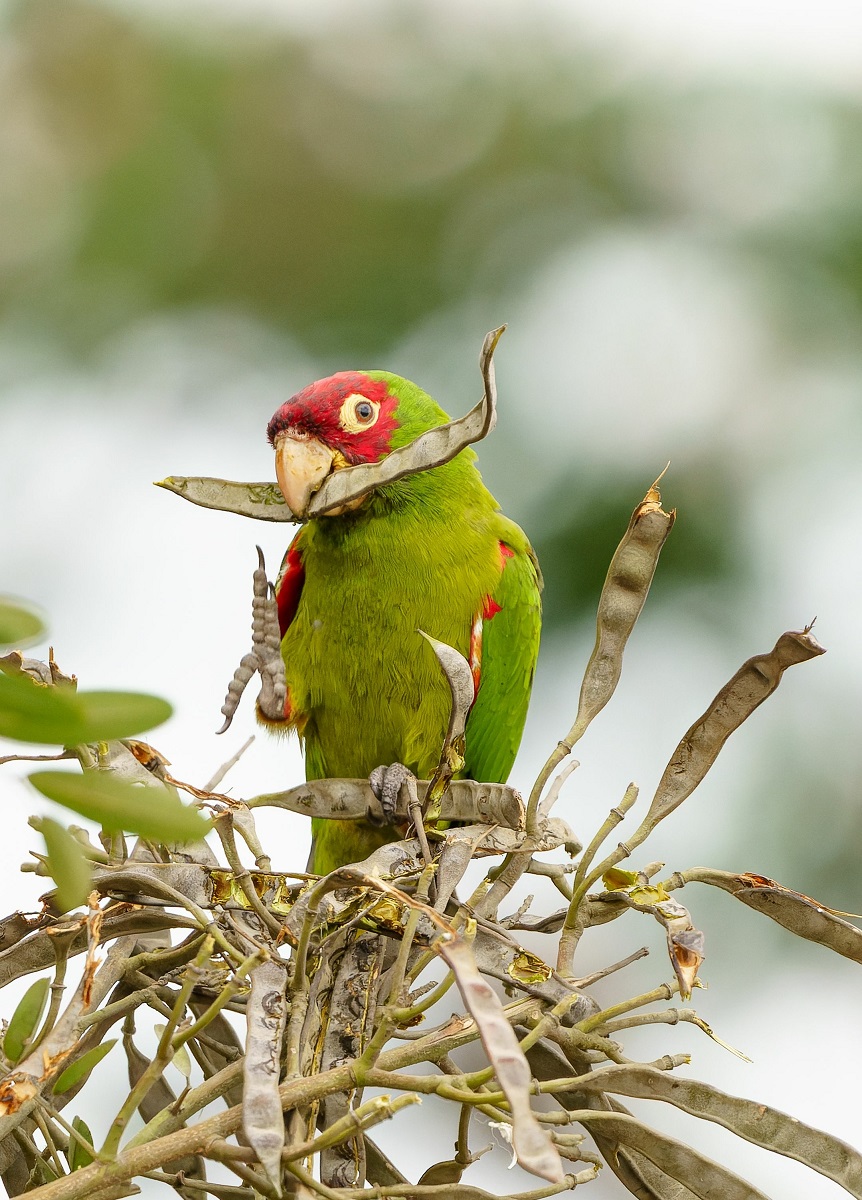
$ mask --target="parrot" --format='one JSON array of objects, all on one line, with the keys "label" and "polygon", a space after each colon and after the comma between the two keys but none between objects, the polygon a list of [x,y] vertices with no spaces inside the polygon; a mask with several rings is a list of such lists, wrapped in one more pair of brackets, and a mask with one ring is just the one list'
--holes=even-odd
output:
[{"label": "parrot", "polygon": [[[457,649],[470,664],[475,695],[466,722],[463,777],[505,783],[521,741],[539,648],[542,581],[537,559],[522,528],[505,517],[481,478],[473,449],[465,448],[447,463],[395,480],[301,525],[285,555],[275,586],[286,689],[282,729],[295,731],[304,747],[306,779],[373,777],[374,770],[397,763],[420,779],[429,778],[438,764],[450,717],[450,689],[424,633]],[[414,383],[384,370],[343,371],[310,384],[281,405],[268,423],[267,437],[275,453],[277,483],[289,508],[300,515],[330,472],[360,463],[373,463],[450,418],[433,399]],[[309,870],[321,875],[363,859],[398,833],[369,821],[314,819]]]}]

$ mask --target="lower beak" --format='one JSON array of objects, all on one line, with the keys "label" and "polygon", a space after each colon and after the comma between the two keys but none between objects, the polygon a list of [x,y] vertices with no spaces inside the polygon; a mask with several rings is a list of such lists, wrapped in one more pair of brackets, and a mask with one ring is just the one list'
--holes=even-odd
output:
[{"label": "lower beak", "polygon": [[283,433],[276,441],[276,473],[279,487],[290,510],[298,517],[305,517],[311,498],[331,471],[335,452],[317,439],[309,437],[296,438]]}]

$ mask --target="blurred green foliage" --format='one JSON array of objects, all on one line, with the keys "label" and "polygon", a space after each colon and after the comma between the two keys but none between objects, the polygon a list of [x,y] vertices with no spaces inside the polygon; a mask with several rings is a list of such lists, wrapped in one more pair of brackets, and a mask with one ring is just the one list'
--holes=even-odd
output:
[{"label": "blurred green foliage", "polygon": [[40,617],[30,608],[8,597],[0,596],[0,647],[28,645],[44,634],[44,625]]},{"label": "blurred green foliage", "polygon": [[[141,693],[78,691],[75,680],[54,673],[55,665],[47,666],[13,653],[0,660],[0,738],[78,749],[69,753],[92,767],[81,775],[58,770],[31,773],[29,781],[42,795],[91,820],[110,832],[129,831],[164,842],[201,840],[212,826],[195,808],[183,804],[174,791],[155,783],[148,789],[116,778],[109,770],[94,769],[102,763],[87,745],[107,750],[107,740],[126,738],[161,724],[171,716],[171,706],[161,698]],[[61,914],[83,903],[90,891],[91,868],[82,845],[70,831],[50,818],[31,818],[31,825],[44,835],[46,847],[46,866],[57,886],[53,904]],[[31,638],[45,633],[41,620],[25,605],[0,602],[0,626],[11,640],[17,631]]]},{"label": "blurred green foliage", "polygon": [[91,771],[84,774],[45,770],[32,773],[28,778],[38,792],[111,831],[126,830],[160,842],[182,842],[199,841],[209,832],[211,825],[196,808],[182,804],[175,793],[159,785],[144,790],[138,785],[113,778],[109,772]]},{"label": "blurred green foliage", "polygon": [[167,701],[147,694],[124,692],[77,691],[70,687],[47,687],[23,673],[11,674],[0,673],[0,736],[40,744],[68,746],[130,736],[161,724],[170,717],[172,710]]},{"label": "blurred green foliage", "polygon": [[[501,423],[480,456],[486,477],[508,513],[522,523],[536,545],[546,577],[546,626],[592,621],[603,573],[626,519],[666,457],[674,458],[663,496],[682,516],[665,552],[650,606],[675,596],[703,629],[746,611],[745,587],[771,567],[747,529],[753,494],[739,483],[814,462],[830,436],[840,452],[862,425],[857,347],[862,343],[862,108],[853,100],[787,78],[640,74],[542,19],[494,20],[420,3],[383,3],[366,15],[345,6],[345,20],[207,18],[205,5],[169,6],[139,0],[13,0],[0,11],[4,55],[0,64],[0,335],[5,343],[37,348],[37,357],[94,361],[151,317],[162,321],[142,351],[157,360],[170,318],[238,315],[216,328],[219,344],[250,369],[245,335],[320,373],[357,366],[431,369],[419,379],[454,411],[464,411],[457,387],[444,387],[493,323],[513,320],[500,362]],[[543,312],[525,365],[510,353],[534,287],[573,252],[587,261],[584,297],[550,330]],[[605,420],[601,403],[678,363],[676,395],[646,388],[637,431],[660,428],[640,460],[616,461],[613,418]],[[577,375],[564,353],[594,309],[608,307],[592,375]],[[630,304],[619,246],[640,255],[639,302]],[[206,386],[166,389],[165,409],[206,399]],[[689,298],[702,340],[693,351],[676,319]],[[654,310],[656,337],[643,353],[633,334]],[[543,424],[549,388],[566,398]],[[580,426],[592,415],[592,443],[580,453]],[[620,364],[602,392],[594,372]],[[684,425],[682,452],[663,435]],[[134,390],[134,364],[117,381]],[[772,530],[783,522],[775,497]],[[824,453],[819,478],[831,478]],[[555,371],[541,372],[545,351]]]},{"label": "blurred green foliage", "polygon": [[639,203],[613,169],[613,152],[625,114],[589,95],[589,71],[555,61],[549,45],[527,47],[527,58],[546,59],[541,89],[527,67],[523,45],[502,45],[494,73],[434,46],[407,16],[388,29],[323,46],[301,36],[187,38],[78,0],[29,0],[14,9],[9,30],[25,52],[23,107],[33,106],[32,153],[48,160],[20,163],[19,186],[27,189],[39,171],[56,186],[35,213],[22,204],[18,216],[33,252],[2,288],[3,305],[63,327],[72,344],[83,350],[145,309],[230,303],[289,331],[312,352],[360,361],[374,359],[422,317],[478,287],[498,291],[520,279],[591,222]]},{"label": "blurred green foliage", "polygon": [[[388,349],[421,321],[468,302],[502,310],[562,248],[628,222],[679,219],[681,196],[649,166],[649,145],[660,159],[668,139],[687,137],[678,127],[679,106],[654,90],[609,89],[600,61],[556,44],[551,30],[483,30],[482,43],[458,50],[418,8],[326,37],[288,29],[207,31],[84,0],[31,0],[10,7],[5,35],[20,51],[5,83],[17,99],[0,117],[0,136],[9,146],[0,278],[0,316],[10,328],[45,330],[82,356],[146,313],[228,308],[249,315],[334,367],[385,363]],[[605,564],[619,514],[633,506],[646,483],[605,473],[580,488],[575,509],[554,507],[551,531],[529,520],[547,575],[549,622],[587,615],[601,579],[585,563]],[[705,568],[711,580],[742,562],[726,523],[712,518],[707,498],[694,488],[686,525],[687,553],[669,557],[663,573],[670,582]],[[779,230],[767,237],[724,225],[763,259],[785,261]],[[563,580],[564,562],[575,557],[578,576]],[[835,253],[824,244],[819,270],[826,271]],[[687,118],[697,138],[696,108]],[[708,115],[713,97],[699,98]]]},{"label": "blurred green foliage", "polygon": [[[829,187],[836,160],[857,162],[862,126],[857,108],[809,96],[699,90],[686,98],[645,85],[610,90],[602,62],[568,43],[558,47],[551,28],[482,30],[482,42],[458,51],[416,7],[369,25],[315,37],[283,29],[229,33],[171,24],[83,0],[27,0],[9,7],[5,34],[21,53],[4,78],[17,103],[2,118],[6,145],[6,266],[0,292],[3,308],[59,327],[82,350],[142,311],[173,306],[233,304],[289,332],[315,353],[359,361],[376,358],[421,318],[473,292],[494,293],[519,285],[562,246],[616,221],[711,219],[714,237],[731,239],[767,273],[777,295],[799,299],[816,279],[834,281],[862,298],[862,242],[859,189]],[[709,142],[734,128],[748,190],[730,176],[710,195]],[[786,143],[798,131],[821,150],[806,183]],[[786,175],[782,204],[772,196],[766,172]],[[767,160],[756,170],[761,136]],[[759,139],[745,142],[744,122]]]},{"label": "blurred green foliage", "polygon": [[84,904],[92,888],[92,869],[81,842],[66,828],[50,818],[32,817],[29,822],[30,826],[41,833],[45,842],[47,867],[56,885],[56,890],[52,899],[54,908],[61,913],[66,913]]}]

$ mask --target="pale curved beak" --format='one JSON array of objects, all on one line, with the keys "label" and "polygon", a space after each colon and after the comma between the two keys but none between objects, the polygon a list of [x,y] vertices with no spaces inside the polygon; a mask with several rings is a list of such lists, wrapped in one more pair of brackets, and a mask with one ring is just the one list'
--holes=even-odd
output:
[{"label": "pale curved beak", "polygon": [[276,440],[276,473],[279,487],[290,510],[298,517],[305,517],[311,498],[331,471],[335,451],[318,440],[308,436],[292,436],[288,433],[282,433]]}]

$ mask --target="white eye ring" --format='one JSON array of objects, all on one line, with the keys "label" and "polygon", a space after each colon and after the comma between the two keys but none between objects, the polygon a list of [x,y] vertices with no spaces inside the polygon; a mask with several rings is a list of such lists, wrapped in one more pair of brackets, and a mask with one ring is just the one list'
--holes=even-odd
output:
[{"label": "white eye ring", "polygon": [[359,433],[373,426],[379,417],[380,404],[358,393],[354,393],[348,396],[342,404],[339,415],[339,423],[346,432]]}]

